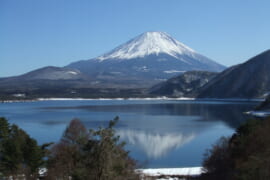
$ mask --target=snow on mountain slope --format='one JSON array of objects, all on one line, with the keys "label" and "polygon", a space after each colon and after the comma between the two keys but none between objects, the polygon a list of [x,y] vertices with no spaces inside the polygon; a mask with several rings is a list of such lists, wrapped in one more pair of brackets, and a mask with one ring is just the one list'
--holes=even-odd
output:
[{"label": "snow on mountain slope", "polygon": [[164,53],[172,56],[179,59],[179,55],[185,54],[190,56],[194,56],[195,55],[195,51],[178,41],[169,36],[167,33],[161,32],[147,32],[138,36],[124,44],[116,48],[110,52],[97,58],[101,61],[109,59],[131,59],[153,54],[157,55],[161,53]]},{"label": "snow on mountain slope", "polygon": [[198,70],[219,72],[225,69],[224,66],[200,54],[163,32],[146,32],[121,45],[109,52],[96,58],[74,62],[65,67],[79,70],[79,71],[92,77],[100,84],[106,85],[108,82],[122,86],[133,85],[137,87],[148,87],[179,74],[192,70]]}]

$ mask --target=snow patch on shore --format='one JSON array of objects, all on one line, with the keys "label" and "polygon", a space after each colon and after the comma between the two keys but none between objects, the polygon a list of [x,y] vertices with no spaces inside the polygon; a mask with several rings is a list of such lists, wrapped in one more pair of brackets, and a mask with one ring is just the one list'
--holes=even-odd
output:
[{"label": "snow patch on shore", "polygon": [[161,175],[170,176],[198,176],[203,173],[202,167],[189,167],[185,168],[167,168],[149,169],[138,169],[138,171],[147,176],[163,176]]},{"label": "snow patch on shore", "polygon": [[256,98],[251,99],[235,98],[226,98],[222,99],[216,98],[194,98],[184,97],[174,98],[163,96],[159,97],[139,98],[39,98],[31,100],[6,100],[0,101],[0,103],[6,103],[21,102],[25,102],[44,101],[72,101],[76,100],[81,101],[86,100],[84,101],[95,100],[104,100],[102,101],[109,100],[154,100],[176,100],[189,101],[193,100],[200,101],[215,101],[234,102],[260,102],[264,101],[264,99]]},{"label": "snow patch on shore", "polygon": [[163,96],[163,97],[147,98],[39,98],[36,100],[41,101],[48,101],[50,100],[55,101],[60,100],[58,101],[71,100],[195,100],[195,98],[179,97],[181,98],[170,98]]},{"label": "snow patch on shore", "polygon": [[261,118],[266,117],[270,116],[270,111],[249,111],[244,113],[250,115],[257,117],[263,117]]}]

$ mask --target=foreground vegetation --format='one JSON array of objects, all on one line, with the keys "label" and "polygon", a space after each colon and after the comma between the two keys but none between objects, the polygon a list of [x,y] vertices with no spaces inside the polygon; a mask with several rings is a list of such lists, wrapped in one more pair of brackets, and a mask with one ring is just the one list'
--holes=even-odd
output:
[{"label": "foreground vegetation", "polygon": [[206,153],[205,158],[203,164],[205,172],[200,179],[211,180],[255,180],[253,179],[262,180],[268,180],[270,177],[270,117],[265,119],[253,119],[248,121],[243,125],[238,128],[236,132],[232,137],[228,138],[222,138]]},{"label": "foreground vegetation", "polygon": [[29,137],[26,132],[14,125],[10,125],[5,118],[0,118],[0,171],[3,180],[6,177],[33,179],[37,179],[39,176],[39,168],[46,167],[47,171],[42,178],[52,180],[57,179],[66,180],[64,179],[82,180],[91,179],[96,180],[115,179],[119,180],[124,179],[139,179],[139,175],[135,173],[136,162],[128,156],[128,152],[124,150],[124,143],[119,141],[119,137],[115,135],[113,127],[118,120],[118,117],[109,122],[108,127],[88,131],[79,120],[76,119],[72,120],[66,129],[59,143],[51,145],[49,149],[48,148],[49,144],[39,146],[35,140]]},{"label": "foreground vegetation", "polygon": [[[87,130],[81,122],[77,119],[72,120],[64,132],[60,142],[53,144],[38,145],[35,139],[32,138],[25,132],[17,126],[9,124],[5,118],[0,118],[0,179],[6,179],[11,176],[15,179],[37,179],[39,178],[51,180],[57,179],[66,180],[64,179],[81,180],[91,179],[96,180],[115,179],[119,180],[124,179],[139,179],[139,174],[135,173],[136,162],[128,156],[128,152],[124,150],[124,143],[119,141],[119,136],[116,136],[113,128],[119,118],[110,121],[108,127],[95,130]],[[230,138],[222,138],[205,154],[205,158],[203,163],[204,173],[195,179],[206,180],[251,180],[255,179],[262,180],[268,180],[270,176],[270,118],[264,119],[253,119],[248,121],[237,129],[236,133]],[[39,172],[40,168],[47,168],[46,172],[41,178]]]},{"label": "foreground vegetation", "polygon": [[38,168],[42,166],[45,162],[43,159],[46,153],[46,149],[47,145],[38,146],[37,142],[32,138],[28,137],[30,136],[16,125],[10,125],[5,118],[0,118],[0,178],[11,176],[15,178],[18,178],[23,175],[28,179],[34,179],[38,177]]}]

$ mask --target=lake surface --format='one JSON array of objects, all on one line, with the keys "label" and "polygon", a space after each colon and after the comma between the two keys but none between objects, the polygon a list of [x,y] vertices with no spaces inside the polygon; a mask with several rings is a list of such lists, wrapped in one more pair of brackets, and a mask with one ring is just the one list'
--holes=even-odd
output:
[{"label": "lake surface", "polygon": [[178,100],[67,100],[63,101],[47,101],[27,102],[5,103],[0,104],[0,115],[8,118],[10,123],[14,123],[18,125],[33,137],[40,143],[51,142],[57,142],[60,138],[69,121],[74,118],[78,118],[89,128],[96,128],[100,126],[107,126],[109,120],[113,119],[115,116],[119,116],[120,120],[116,126],[117,132],[125,142],[127,142],[126,148],[130,151],[130,155],[137,160],[144,167],[151,168],[174,167],[182,167],[201,166],[203,155],[207,149],[222,136],[230,136],[239,125],[247,119],[243,112],[248,111],[256,106],[259,102],[200,101]]}]

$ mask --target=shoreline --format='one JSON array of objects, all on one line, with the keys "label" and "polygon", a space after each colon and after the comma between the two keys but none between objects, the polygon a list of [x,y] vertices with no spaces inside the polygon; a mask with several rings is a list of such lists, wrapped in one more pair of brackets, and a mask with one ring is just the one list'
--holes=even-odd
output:
[{"label": "shoreline", "polygon": [[147,177],[151,177],[168,176],[166,177],[175,176],[192,177],[200,176],[203,172],[203,168],[201,167],[185,167],[183,168],[157,168],[141,169],[137,169],[137,171],[141,173],[145,176]]},{"label": "shoreline", "polygon": [[261,102],[265,100],[262,98],[192,98],[184,97],[174,98],[162,96],[163,97],[158,97],[138,98],[41,98],[25,100],[4,100],[0,102],[1,103],[8,103],[25,102],[29,102],[48,101],[94,101],[98,100],[102,101],[119,100],[119,101],[126,100],[134,101],[137,100],[147,100],[151,101],[160,100],[170,100],[189,101],[215,101],[234,102]]}]

